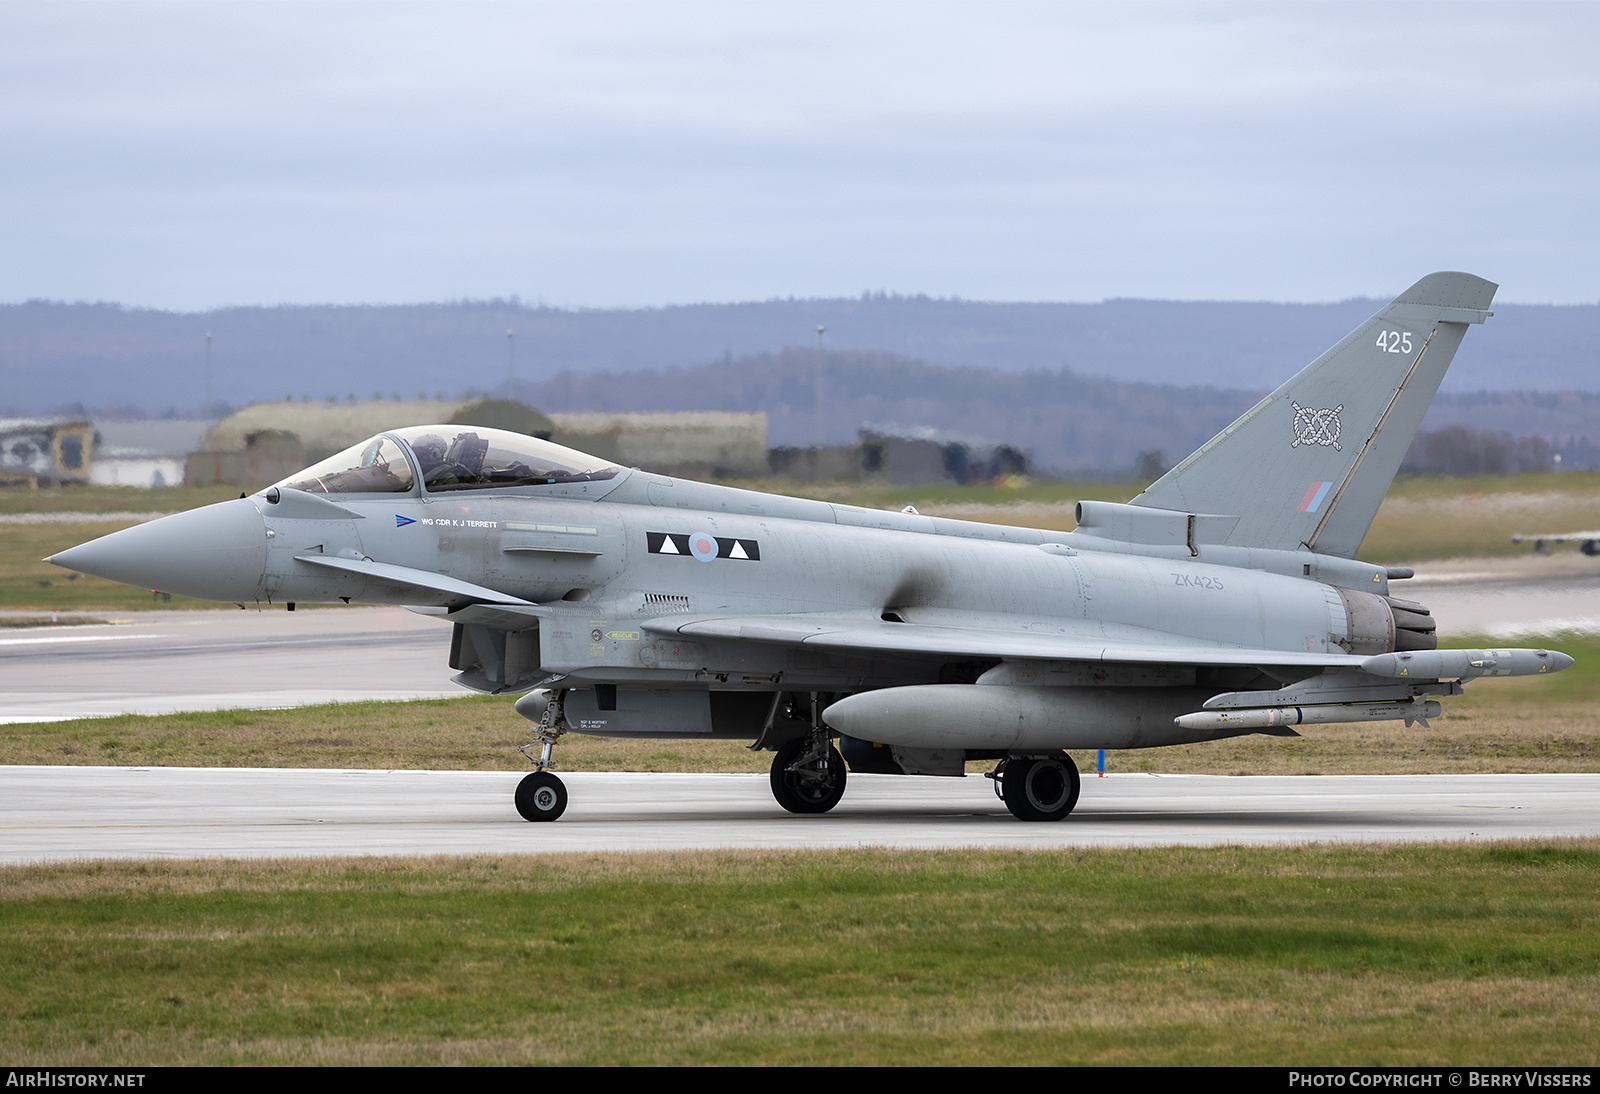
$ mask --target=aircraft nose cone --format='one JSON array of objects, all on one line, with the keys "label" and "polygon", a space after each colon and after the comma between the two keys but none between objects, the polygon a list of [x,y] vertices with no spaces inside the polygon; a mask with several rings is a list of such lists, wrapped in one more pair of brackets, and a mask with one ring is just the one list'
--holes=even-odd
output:
[{"label": "aircraft nose cone", "polygon": [[260,513],[249,500],[237,499],[166,517],[129,528],[53,555],[47,560],[58,566],[144,588],[202,599],[241,602],[257,599],[266,560],[265,525]]}]

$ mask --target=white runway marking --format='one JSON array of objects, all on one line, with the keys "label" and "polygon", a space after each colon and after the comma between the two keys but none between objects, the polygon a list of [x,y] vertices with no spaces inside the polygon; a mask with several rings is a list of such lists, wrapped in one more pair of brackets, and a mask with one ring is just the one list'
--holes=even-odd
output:
[{"label": "white runway marking", "polygon": [[565,773],[571,803],[564,818],[532,825],[517,817],[510,798],[521,773],[151,768],[0,767],[0,862],[13,863],[85,859],[579,852],[743,848],[905,847],[1071,847],[1541,838],[1600,835],[1600,774],[1263,777],[1119,775],[1085,779],[1078,811],[1061,824],[1023,823],[1010,817],[986,780],[855,775],[835,812],[815,818],[787,814],[771,800],[766,775]]},{"label": "white runway marking", "polygon": [[126,634],[78,634],[64,633],[33,637],[9,639],[0,639],[0,647],[53,643],[110,641],[123,640],[138,640],[165,639],[168,635],[124,633]]},{"label": "white runway marking", "polygon": [[0,723],[50,721],[120,714],[159,714],[210,709],[291,707],[313,703],[460,697],[471,693],[450,682],[450,627],[438,619],[395,608],[336,608],[295,612],[230,610],[132,613],[131,623],[30,629],[0,639]]}]

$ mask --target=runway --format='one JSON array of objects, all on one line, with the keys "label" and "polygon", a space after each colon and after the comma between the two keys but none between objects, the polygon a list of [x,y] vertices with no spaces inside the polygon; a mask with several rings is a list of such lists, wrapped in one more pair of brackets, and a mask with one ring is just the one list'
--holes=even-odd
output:
[{"label": "runway", "polygon": [[516,816],[510,800],[520,774],[461,772],[56,767],[0,767],[0,861],[9,864],[84,859],[597,852],[689,849],[890,847],[909,848],[1009,847],[1027,848],[1476,840],[1600,835],[1600,774],[1263,777],[1118,775],[1085,779],[1078,810],[1063,823],[1024,823],[1011,818],[982,777],[955,779],[852,775],[844,801],[832,813],[814,818],[787,814],[772,801],[765,775],[572,773],[564,776],[571,800],[563,819],[531,825]]},{"label": "runway", "polygon": [[289,707],[323,702],[453,697],[471,694],[450,682],[450,628],[444,621],[398,608],[332,608],[290,612],[245,610],[101,613],[97,617],[123,620],[109,624],[0,629],[0,723],[49,721],[127,713],[156,714],[209,709]]},{"label": "runway", "polygon": [[1451,645],[1455,636],[1485,636],[1507,644],[1527,635],[1550,635],[1569,632],[1600,633],[1600,560],[1570,551],[1554,555],[1531,554],[1493,559],[1461,559],[1419,564],[1416,578],[1390,583],[1391,596],[1420,601],[1431,609],[1444,644]]}]

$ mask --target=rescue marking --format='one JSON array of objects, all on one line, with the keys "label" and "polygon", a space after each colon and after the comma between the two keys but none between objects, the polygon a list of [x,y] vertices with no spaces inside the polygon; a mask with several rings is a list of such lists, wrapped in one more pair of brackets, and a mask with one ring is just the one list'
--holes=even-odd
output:
[{"label": "rescue marking", "polygon": [[1344,410],[1342,403],[1333,408],[1315,409],[1301,406],[1298,402],[1291,401],[1295,412],[1293,427],[1296,436],[1290,448],[1306,445],[1332,446],[1336,451],[1343,451],[1339,441],[1342,430],[1339,414]]}]

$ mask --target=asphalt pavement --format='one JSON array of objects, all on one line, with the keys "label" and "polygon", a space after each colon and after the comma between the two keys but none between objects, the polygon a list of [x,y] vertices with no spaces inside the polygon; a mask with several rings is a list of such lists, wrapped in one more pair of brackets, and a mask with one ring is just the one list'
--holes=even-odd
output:
[{"label": "asphalt pavement", "polygon": [[596,852],[742,848],[979,847],[1043,848],[1466,840],[1600,836],[1600,774],[1341,776],[1158,776],[1131,774],[1085,779],[1078,809],[1062,823],[1025,823],[1012,818],[980,775],[959,779],[852,775],[843,802],[826,816],[789,815],[773,802],[765,775],[719,774],[574,773],[563,776],[571,795],[567,813],[554,823],[526,823],[513,811],[512,794],[520,774],[421,771],[46,767],[0,767],[0,862],[12,864],[83,859]]},{"label": "asphalt pavement", "polygon": [[47,721],[124,713],[157,714],[210,709],[287,707],[325,702],[450,697],[470,694],[449,681],[450,626],[442,620],[397,608],[331,608],[288,612],[281,609],[93,613],[116,623],[0,628],[0,723]]}]

